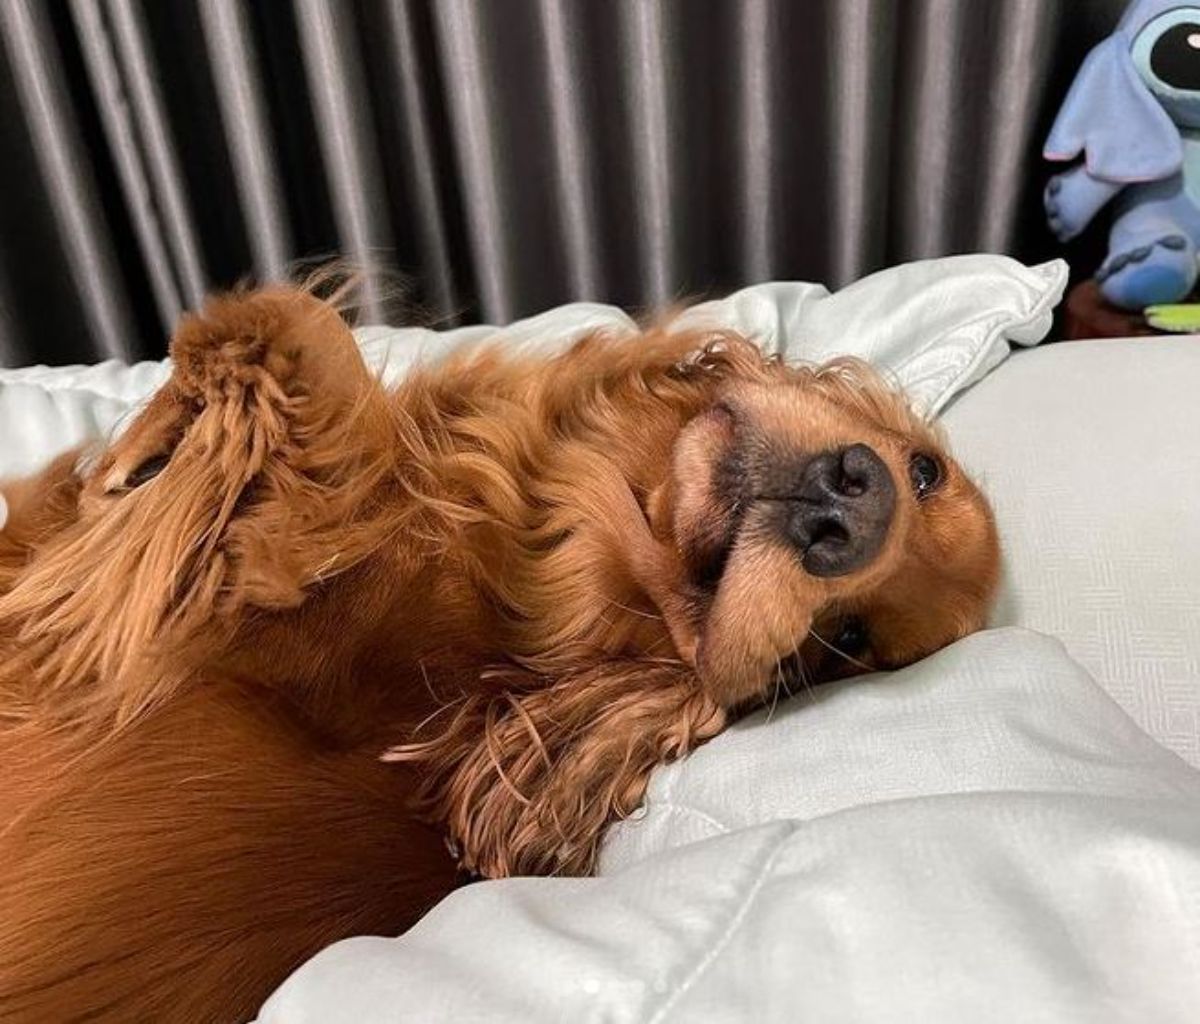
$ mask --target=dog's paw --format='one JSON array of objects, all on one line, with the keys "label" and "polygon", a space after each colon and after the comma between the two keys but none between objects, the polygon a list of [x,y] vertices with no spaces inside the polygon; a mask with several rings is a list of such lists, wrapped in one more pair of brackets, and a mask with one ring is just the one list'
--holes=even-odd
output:
[{"label": "dog's paw", "polygon": [[200,312],[183,317],[171,343],[175,385],[185,394],[209,401],[234,397],[249,388],[277,386],[284,394],[320,392],[329,395],[354,389],[367,376],[348,327],[333,308],[303,291],[282,285],[253,291],[211,297]]},{"label": "dog's paw", "polygon": [[173,375],[101,460],[91,490],[105,496],[126,494],[152,481],[185,450],[188,461],[225,475],[228,488],[241,488],[275,456],[294,460],[319,437],[333,437],[333,427],[363,406],[364,391],[377,386],[361,358],[350,329],[333,307],[301,290],[283,285],[211,297],[199,312],[184,315],[171,342]]}]

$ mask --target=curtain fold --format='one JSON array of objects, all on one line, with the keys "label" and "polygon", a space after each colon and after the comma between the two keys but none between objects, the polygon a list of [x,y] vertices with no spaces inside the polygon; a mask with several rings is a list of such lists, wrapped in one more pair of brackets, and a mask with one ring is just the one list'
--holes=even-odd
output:
[{"label": "curtain fold", "polygon": [[828,143],[831,178],[842,183],[831,197],[829,234],[829,281],[837,286],[852,280],[866,267],[878,266],[883,260],[885,237],[879,226],[887,222],[887,174],[879,172],[890,165],[890,132],[878,128],[886,124],[891,107],[890,96],[894,70],[895,5],[884,0],[847,0],[832,5],[829,32],[829,49],[840,56],[829,64],[831,113]]},{"label": "curtain fold", "polygon": [[[22,222],[20,209],[3,219],[4,264],[17,263],[28,269],[30,257],[43,255],[37,238],[27,248],[24,234],[50,229],[62,247],[47,260],[46,273],[67,275],[80,313],[86,318],[88,347],[104,358],[127,356],[134,331],[124,308],[123,286],[116,275],[116,259],[96,201],[97,185],[90,177],[88,161],[70,103],[53,71],[61,61],[42,9],[32,0],[13,0],[0,6],[0,25],[12,78],[9,96],[19,102],[23,123],[18,127],[5,117],[5,135],[16,135],[20,127],[28,133],[2,148],[18,165],[6,169],[12,180],[6,182],[7,204],[17,208],[30,202],[29,171],[36,166],[36,177],[44,192],[46,219]],[[0,299],[4,304],[0,355],[8,359],[34,351],[24,337],[17,294],[30,285],[24,273],[0,280]],[[52,303],[61,289],[61,277],[45,293]],[[62,329],[52,316],[47,326]],[[78,347],[67,344],[67,351],[78,351]]]},{"label": "curtain fold", "polygon": [[1119,0],[3,0],[0,26],[0,364],[160,356],[176,317],[212,288],[284,277],[297,261],[336,256],[393,273],[405,287],[388,287],[386,273],[365,297],[364,316],[375,320],[504,321],[574,298],[607,301],[642,310],[771,278],[818,279],[836,287],[891,262],[964,251],[997,251],[1037,260],[1057,250],[1041,223],[1041,138],[1082,56],[1117,20]]},{"label": "curtain fold", "polygon": [[436,44],[446,88],[448,127],[455,157],[468,231],[469,249],[481,306],[500,322],[513,318],[514,284],[508,248],[508,163],[501,162],[491,108],[501,100],[496,91],[505,68],[493,68],[491,37],[480,22],[499,11],[469,0],[443,0],[432,5],[436,34]]},{"label": "curtain fold", "polygon": [[581,60],[583,43],[575,0],[538,0],[537,8],[540,38],[546,61],[546,97],[549,107],[551,129],[550,154],[554,162],[555,204],[560,213],[568,283],[573,295],[601,295],[605,293],[602,253],[597,223],[596,196],[592,142],[588,134]]},{"label": "curtain fold", "polygon": [[271,281],[285,276],[296,251],[289,226],[278,155],[272,137],[262,83],[262,65],[255,50],[250,23],[243,5],[222,0],[200,0],[198,7],[203,33],[206,59],[212,70],[220,114],[234,169],[239,206],[245,222],[252,259],[251,268],[256,276]]}]

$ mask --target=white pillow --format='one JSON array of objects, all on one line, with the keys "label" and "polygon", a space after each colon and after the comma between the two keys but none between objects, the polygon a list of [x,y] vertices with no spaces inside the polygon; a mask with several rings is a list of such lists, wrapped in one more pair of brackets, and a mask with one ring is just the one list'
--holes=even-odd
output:
[{"label": "white pillow", "polygon": [[1141,797],[1160,792],[1162,778],[1172,778],[1182,787],[1200,786],[1200,775],[1146,735],[1052,637],[1009,627],[975,634],[907,668],[807,690],[739,722],[685,760],[657,769],[637,818],[611,828],[601,859],[606,874],[670,847],[782,818],[812,819],[860,806],[946,794],[1068,791]]},{"label": "white pillow", "polygon": [[875,273],[831,294],[820,285],[780,282],[751,286],[726,298],[694,307],[681,318],[687,323],[727,325],[760,340],[766,348],[793,360],[819,363],[840,355],[853,354],[873,363],[929,414],[935,414],[957,393],[983,377],[1009,354],[1011,344],[1036,345],[1048,332],[1068,278],[1068,265],[1060,259],[1029,268],[1005,256],[967,255],[908,263]]},{"label": "white pillow", "polygon": [[[983,375],[1008,355],[1009,343],[1034,344],[1046,334],[1067,278],[1066,264],[1059,260],[1030,268],[1003,256],[971,255],[911,263],[879,272],[831,295],[820,285],[786,281],[755,286],[685,312],[678,323],[720,325],[755,336],[767,349],[814,363],[838,355],[856,355],[874,362],[928,411],[935,412],[956,392]],[[66,448],[111,432],[127,413],[167,378],[168,362],[124,366],[114,361],[90,367],[0,369],[0,478],[29,473]],[[417,361],[444,353],[455,346],[493,338],[515,346],[554,350],[593,329],[629,330],[635,323],[617,307],[575,302],[501,328],[476,326],[445,332],[416,328],[365,327],[356,332],[367,361],[391,384]]]}]

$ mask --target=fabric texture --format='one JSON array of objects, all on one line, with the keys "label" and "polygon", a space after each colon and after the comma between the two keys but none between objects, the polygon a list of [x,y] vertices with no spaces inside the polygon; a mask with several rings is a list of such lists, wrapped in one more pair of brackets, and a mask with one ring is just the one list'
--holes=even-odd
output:
[{"label": "fabric texture", "polygon": [[994,620],[998,625],[1021,625],[1055,635],[1142,727],[1191,763],[1200,767],[1200,406],[1195,393],[1200,374],[1200,337],[1071,342],[1044,347],[1014,358],[950,406],[943,419],[956,456],[979,478],[994,507],[1004,547],[1004,577]]},{"label": "fabric texture", "polygon": [[[1066,266],[1059,260],[1031,269],[1005,257],[975,255],[920,262],[882,271],[831,295],[822,285],[785,281],[750,287],[722,301],[695,307],[680,317],[681,326],[724,326],[752,335],[768,350],[794,360],[823,361],[835,355],[853,354],[872,361],[930,411],[941,407],[952,395],[1005,358],[1011,343],[1033,345],[1047,333],[1066,280]],[[168,362],[145,362],[130,366],[112,360],[95,366],[0,370],[0,435],[7,441],[0,451],[0,478],[32,472],[58,452],[118,428],[132,410],[167,378]],[[417,328],[363,327],[357,333],[365,359],[391,384],[418,360],[434,358],[458,346],[487,342],[551,351],[592,330],[629,331],[636,325],[629,315],[614,306],[576,302],[502,327],[476,326],[441,332]]]},{"label": "fabric texture", "polygon": [[656,773],[643,815],[612,831],[599,879],[521,879],[480,883],[453,894],[402,938],[354,938],[328,948],[294,974],[263,1008],[257,1024],[368,1024],[403,1020],[663,1022],[667,1021],[1066,1022],[1191,1022],[1200,999],[1200,775],[1144,735],[1054,640],[1024,631],[1002,630],[975,635],[906,670],[824,688],[744,720],[683,762]]},{"label": "fabric texture", "polygon": [[1058,253],[1036,205],[1045,174],[1037,149],[1087,49],[1112,31],[1124,0],[330,0],[2,0],[0,21],[0,366],[159,358],[180,310],[197,306],[204,291],[252,276],[274,280],[296,259],[338,255],[405,274],[413,287],[399,304],[382,287],[367,297],[367,317],[378,323],[407,319],[410,305],[439,322],[505,322],[557,304],[583,300],[643,309],[771,279],[821,280],[837,287],[894,262],[972,251],[1006,252],[1035,263]]}]

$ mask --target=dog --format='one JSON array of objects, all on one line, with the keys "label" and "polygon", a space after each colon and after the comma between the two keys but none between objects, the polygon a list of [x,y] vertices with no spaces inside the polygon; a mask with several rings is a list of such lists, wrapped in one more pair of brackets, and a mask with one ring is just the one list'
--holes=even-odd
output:
[{"label": "dog", "polygon": [[390,392],[369,373],[337,309],[300,288],[277,286],[214,297],[177,327],[171,378],[106,449],[63,455],[37,477],[3,486],[10,513],[0,543],[0,1021],[230,1022],[249,1018],[288,973],[329,943],[357,933],[400,934],[465,877],[589,872],[606,824],[636,809],[653,766],[682,755],[785,686],[907,664],[982,626],[997,581],[998,543],[989,507],[931,427],[864,365],[847,359],[818,368],[786,366],[737,334],[652,328],[622,336],[589,335],[552,357],[481,345],[414,371]]}]

